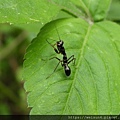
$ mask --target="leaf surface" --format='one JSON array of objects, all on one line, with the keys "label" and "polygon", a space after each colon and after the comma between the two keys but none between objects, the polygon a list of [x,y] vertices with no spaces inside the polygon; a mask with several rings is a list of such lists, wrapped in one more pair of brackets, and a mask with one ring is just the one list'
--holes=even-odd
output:
[{"label": "leaf surface", "polygon": [[112,0],[112,1],[109,12],[108,13],[107,18],[111,20],[116,21],[114,20],[119,21],[120,19],[120,12],[119,14],[120,8],[120,0]]},{"label": "leaf surface", "polygon": [[[26,52],[24,64],[24,79],[26,80],[25,85],[25,89],[29,92],[28,97],[28,101],[29,107],[33,107],[30,114],[55,114],[59,115],[64,114],[64,115],[73,114],[93,114],[97,114],[101,115],[106,114],[119,114],[120,108],[120,88],[119,90],[120,82],[120,33],[119,35],[120,28],[118,25],[108,21],[105,21],[92,24],[88,24],[85,20],[74,18],[69,19],[62,19],[54,21],[49,23],[44,26],[28,48]],[[68,58],[72,55],[74,55],[76,59],[75,65],[71,62],[69,65],[71,69],[71,74],[68,78],[65,74],[63,68],[60,64],[55,72],[47,79],[46,79],[53,71],[59,61],[55,59],[49,60],[50,58],[55,56],[62,59],[62,55],[55,53],[54,49],[47,43],[46,38],[51,44],[55,44],[59,39],[59,37],[64,41],[64,45]],[[58,29],[59,36],[58,36],[57,31]]]},{"label": "leaf surface", "polygon": [[111,1],[112,0],[104,0],[106,1],[100,0],[81,0],[83,7],[85,11],[89,17],[90,18],[94,20],[92,21],[98,21],[103,20],[106,16],[106,14],[110,5]]},{"label": "leaf surface", "polygon": [[[0,3],[0,17],[1,15],[0,19],[1,23],[7,22],[12,24],[13,23],[25,23],[29,24],[27,23],[39,22],[43,24],[44,24],[49,21],[51,17],[52,17],[58,13],[60,9],[57,5],[53,4],[51,1],[47,0],[26,0],[28,1],[23,0],[17,1],[19,0],[10,0],[12,1],[5,0],[1,0]],[[60,3],[61,5],[65,3],[66,0],[65,0]]]},{"label": "leaf surface", "polygon": [[48,22],[56,16],[62,10],[66,13],[68,13],[64,15],[68,18],[67,14],[70,14],[77,17],[83,17],[84,13],[86,14],[86,17],[88,17],[92,20],[94,21],[98,21],[104,19],[108,10],[111,0],[104,0],[106,1],[100,0],[75,0],[35,0],[26,0],[28,1],[23,0],[17,1],[19,0],[9,0],[11,1],[5,0],[0,0],[0,22],[2,23],[6,23],[15,24],[24,23],[26,24],[38,22],[42,24],[42,25]]}]

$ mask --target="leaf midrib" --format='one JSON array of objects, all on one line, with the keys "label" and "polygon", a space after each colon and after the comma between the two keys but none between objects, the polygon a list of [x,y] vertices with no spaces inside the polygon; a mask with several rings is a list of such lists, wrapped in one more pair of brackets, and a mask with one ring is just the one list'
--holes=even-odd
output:
[{"label": "leaf midrib", "polygon": [[[92,25],[90,24],[89,24],[86,34],[84,41],[82,46],[80,55],[78,56],[80,56],[78,62],[77,66],[75,67],[78,68],[81,64],[81,62],[83,57],[84,49],[88,39],[87,39],[89,35]],[[65,106],[63,110],[62,114],[65,113],[66,107],[67,109],[68,102],[70,98],[72,90],[74,86],[76,77],[78,72],[78,69],[76,69],[75,73],[73,78],[74,78],[69,92],[66,102]]]},{"label": "leaf midrib", "polygon": [[82,0],[81,3],[86,13],[89,18],[92,18],[90,12],[88,8]]}]

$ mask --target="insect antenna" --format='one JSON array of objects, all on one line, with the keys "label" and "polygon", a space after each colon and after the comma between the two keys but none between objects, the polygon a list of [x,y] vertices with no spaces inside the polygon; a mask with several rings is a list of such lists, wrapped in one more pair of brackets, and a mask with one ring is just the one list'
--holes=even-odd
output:
[{"label": "insect antenna", "polygon": [[56,23],[55,26],[58,36],[59,40],[61,40],[58,30],[56,26]]}]

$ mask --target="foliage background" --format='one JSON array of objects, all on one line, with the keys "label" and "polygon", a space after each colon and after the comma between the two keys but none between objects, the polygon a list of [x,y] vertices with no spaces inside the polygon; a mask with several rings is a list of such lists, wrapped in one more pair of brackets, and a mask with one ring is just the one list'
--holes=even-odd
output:
[{"label": "foliage background", "polygon": [[[3,17],[0,17],[0,114],[2,115],[29,114],[30,108],[27,107],[26,93],[23,87],[24,80],[23,82],[22,80],[22,76],[21,76],[23,68],[22,68],[25,51],[27,47],[30,43],[33,38],[38,34],[39,30],[47,21],[51,20],[50,16],[52,16],[52,12],[56,6],[55,6],[51,9],[47,15],[46,21],[42,21],[42,17],[40,22],[36,19],[42,14],[36,15],[35,12],[39,6],[38,7],[37,5],[35,10],[33,7],[31,11],[27,11],[24,13],[21,12],[23,8],[22,9],[22,4],[24,4],[24,0],[20,2],[21,6],[18,10],[18,14],[21,14],[20,18],[19,15],[17,18],[16,12],[14,13],[14,9],[14,5],[11,3],[13,2],[4,1],[0,0],[0,15]],[[120,12],[119,14],[120,8],[120,1],[118,0],[113,0],[107,16],[107,20],[108,19],[117,23],[120,24]],[[62,11],[58,14],[57,18],[61,18],[68,15],[63,11]],[[13,12],[13,14],[12,14],[9,14],[9,8],[11,8],[7,6],[12,6]],[[43,14],[47,8],[47,6],[45,6],[43,10]],[[34,19],[29,19],[32,15],[36,18]],[[7,15],[9,18],[9,22],[6,17]],[[26,3],[27,6],[30,3]],[[41,0],[42,3],[43,0]],[[64,4],[66,3],[61,3]]]}]

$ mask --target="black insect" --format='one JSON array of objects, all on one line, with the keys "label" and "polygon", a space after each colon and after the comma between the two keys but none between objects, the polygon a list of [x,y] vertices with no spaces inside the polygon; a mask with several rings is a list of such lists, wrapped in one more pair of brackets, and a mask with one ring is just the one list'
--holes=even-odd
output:
[{"label": "black insect", "polygon": [[[52,74],[51,74],[46,78],[49,78],[56,70],[59,64],[61,63],[62,67],[64,67],[65,74],[68,76],[71,74],[71,70],[69,66],[68,65],[70,62],[74,60],[74,65],[75,63],[75,59],[77,59],[73,57],[75,56],[73,55],[67,59],[67,55],[65,51],[65,49],[63,45],[64,43],[60,38],[57,28],[56,29],[57,33],[59,37],[59,41],[57,41],[53,46],[51,43],[50,44],[48,40],[46,40],[54,49],[54,51],[58,54],[62,54],[63,55],[63,59],[61,61],[59,58],[55,57],[50,58],[50,60],[56,58],[59,62],[54,70]],[[55,44],[57,47],[58,48],[55,48]]]}]

